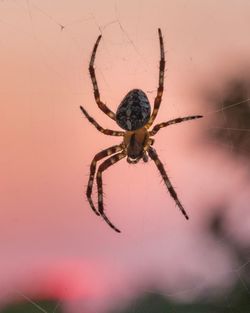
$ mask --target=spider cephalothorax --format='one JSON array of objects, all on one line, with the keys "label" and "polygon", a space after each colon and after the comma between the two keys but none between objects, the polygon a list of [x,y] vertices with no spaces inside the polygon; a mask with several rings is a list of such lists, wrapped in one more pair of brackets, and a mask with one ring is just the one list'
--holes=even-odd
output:
[{"label": "spider cephalothorax", "polygon": [[[95,73],[94,64],[96,52],[101,38],[101,36],[98,37],[93,49],[89,66],[89,71],[93,86],[95,99],[99,108],[119,125],[125,131],[116,131],[102,128],[87,112],[82,106],[80,107],[83,113],[86,117],[98,130],[104,134],[114,136],[122,136],[123,140],[121,144],[110,147],[96,154],[90,165],[90,173],[86,195],[89,203],[94,212],[103,218],[111,228],[118,232],[121,232],[110,221],[104,212],[103,199],[103,194],[102,173],[111,166],[120,160],[126,157],[128,163],[137,164],[141,158],[144,162],[148,162],[148,156],[153,160],[159,171],[165,183],[168,190],[186,219],[189,219],[169,179],[162,163],[158,157],[156,151],[152,146],[154,142],[153,136],[162,128],[174,124],[203,117],[201,115],[189,116],[175,119],[155,125],[150,132],[149,129],[152,125],[157,115],[161,103],[164,84],[164,79],[165,61],[163,40],[161,30],[158,30],[160,45],[159,83],[156,97],[154,101],[154,106],[152,114],[149,101],[145,93],[139,89],[133,89],[124,97],[117,110],[116,114],[109,109],[100,99],[100,95]],[[98,194],[98,209],[96,209],[92,199],[92,192],[97,162],[105,157],[109,157],[98,167],[96,179]]]},{"label": "spider cephalothorax", "polygon": [[146,128],[144,127],[134,131],[127,131],[124,135],[124,139],[122,144],[126,153],[127,157],[127,161],[130,163],[137,163],[142,157],[145,162],[147,162],[148,158],[147,157],[147,151],[149,146],[152,139],[149,138],[149,134]]}]

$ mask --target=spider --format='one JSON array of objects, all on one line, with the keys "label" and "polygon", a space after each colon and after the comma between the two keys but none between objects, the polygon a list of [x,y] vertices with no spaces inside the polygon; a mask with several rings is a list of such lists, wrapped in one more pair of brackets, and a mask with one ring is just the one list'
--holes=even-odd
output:
[{"label": "spider", "polygon": [[[89,71],[93,87],[95,100],[99,108],[119,125],[124,131],[120,131],[105,129],[96,122],[94,118],[90,116],[84,108],[80,106],[82,112],[91,124],[93,124],[97,130],[106,135],[123,137],[122,143],[103,150],[95,155],[90,166],[90,173],[86,193],[87,198],[90,205],[95,214],[102,217],[111,228],[117,232],[121,231],[112,223],[104,212],[102,175],[104,171],[122,159],[126,157],[127,162],[131,164],[137,164],[141,158],[144,162],[148,162],[148,156],[153,160],[163,179],[170,194],[186,219],[190,219],[189,218],[172,185],[162,163],[159,158],[156,151],[152,146],[154,142],[152,136],[156,135],[159,130],[164,127],[190,120],[201,118],[201,115],[196,115],[173,119],[156,125],[150,131],[149,129],[152,125],[157,115],[162,99],[164,87],[164,75],[165,65],[164,44],[161,30],[159,27],[158,31],[160,47],[159,78],[157,93],[154,101],[154,105],[152,115],[150,104],[146,94],[141,89],[133,89],[124,97],[115,113],[108,108],[101,100],[94,67],[95,58],[98,46],[102,36],[100,35],[95,42],[89,64]],[[98,210],[95,206],[92,199],[92,192],[95,173],[98,193]],[[97,162],[106,157],[108,157],[99,167],[96,174]]]}]

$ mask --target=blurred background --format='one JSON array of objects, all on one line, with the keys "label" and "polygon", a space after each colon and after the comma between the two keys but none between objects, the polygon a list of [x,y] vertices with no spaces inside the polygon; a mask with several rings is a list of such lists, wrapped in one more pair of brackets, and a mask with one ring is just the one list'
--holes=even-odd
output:
[{"label": "blurred background", "polygon": [[[144,0],[127,1],[3,0],[0,4],[0,38],[1,54],[0,63],[1,135],[0,264],[0,313],[26,312],[69,313],[181,312],[185,313],[228,312],[246,313],[250,311],[250,139],[250,66],[249,53],[250,1],[246,1]],[[158,87],[159,49],[157,27],[163,30],[166,59],[165,87],[162,104],[155,123],[179,117],[202,114],[205,118],[171,126],[161,130],[156,136],[155,147],[190,218],[186,221],[170,196],[153,162],[130,165],[124,160],[110,168],[104,175],[105,209],[112,222],[123,231],[118,235],[91,211],[85,196],[90,163],[96,153],[120,142],[121,138],[102,135],[84,117],[79,108],[80,104],[105,128],[118,129],[117,125],[100,111],[95,103],[88,68],[91,51],[99,34],[103,35],[96,57],[95,68],[102,99],[114,112],[128,91],[135,88],[144,90],[152,104]]]}]

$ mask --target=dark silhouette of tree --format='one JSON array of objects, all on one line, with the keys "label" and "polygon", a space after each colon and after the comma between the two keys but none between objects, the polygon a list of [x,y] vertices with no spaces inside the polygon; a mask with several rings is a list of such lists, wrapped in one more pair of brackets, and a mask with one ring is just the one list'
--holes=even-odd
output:
[{"label": "dark silhouette of tree", "polygon": [[224,95],[217,97],[216,94],[212,94],[208,95],[208,99],[216,104],[218,110],[223,109],[216,121],[216,127],[209,129],[207,136],[215,140],[220,142],[226,146],[230,147],[230,150],[237,156],[246,157],[250,157],[250,100],[245,101],[250,98],[250,76],[249,79],[236,79],[232,80],[225,86]]},{"label": "dark silhouette of tree", "polygon": [[191,303],[182,303],[176,302],[156,292],[147,293],[136,299],[125,308],[119,310],[115,309],[112,313],[178,313],[250,313],[250,244],[246,245],[230,235],[229,226],[228,227],[225,213],[226,211],[222,206],[216,210],[212,210],[213,214],[207,222],[207,219],[202,227],[201,232],[204,232],[204,235],[212,237],[217,242],[223,242],[223,248],[227,247],[234,259],[238,261],[240,271],[238,280],[236,282],[234,287],[230,290],[220,291],[218,297],[211,298],[205,294],[197,300]]}]

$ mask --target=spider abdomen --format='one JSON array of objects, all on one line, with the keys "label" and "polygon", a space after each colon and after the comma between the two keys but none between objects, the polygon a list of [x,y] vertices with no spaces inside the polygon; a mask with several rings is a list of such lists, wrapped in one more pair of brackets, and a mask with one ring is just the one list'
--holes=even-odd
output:
[{"label": "spider abdomen", "polygon": [[151,113],[151,109],[149,101],[146,94],[142,90],[138,89],[133,89],[124,97],[117,110],[116,115],[116,120],[118,125],[122,128],[126,130],[131,131],[138,129],[144,126],[148,122]]}]

